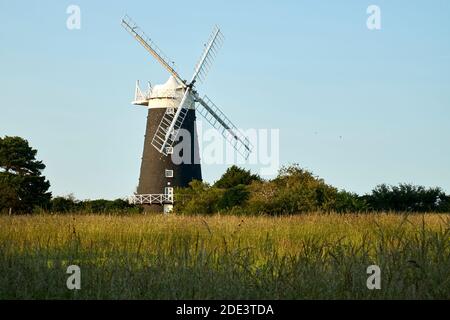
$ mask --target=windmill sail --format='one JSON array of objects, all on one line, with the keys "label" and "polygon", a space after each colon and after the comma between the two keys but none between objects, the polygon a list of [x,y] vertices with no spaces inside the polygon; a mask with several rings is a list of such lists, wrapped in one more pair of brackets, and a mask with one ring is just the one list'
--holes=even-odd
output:
[{"label": "windmill sail", "polygon": [[213,60],[218,51],[223,43],[223,36],[219,28],[215,26],[212,33],[198,62],[195,69],[191,82],[192,83],[198,79],[203,82],[211,66]]},{"label": "windmill sail", "polygon": [[[179,82],[180,88],[184,90],[184,94],[178,107],[171,106],[167,108],[154,134],[151,144],[162,154],[167,155],[169,150],[173,145],[177,138],[179,130],[182,126],[189,110],[194,102],[198,102],[196,109],[214,128],[218,130],[229,143],[247,160],[253,148],[249,140],[225,115],[207,96],[200,98],[194,87],[196,80],[204,81],[214,58],[223,42],[223,36],[219,28],[215,27],[196,66],[190,82],[188,83],[182,79],[169,61],[170,61],[158,47],[137,25],[131,18],[126,15],[122,20],[122,25],[151,55],[155,57],[172,76]],[[137,100],[144,101],[151,100],[150,94],[145,94],[137,87],[135,97]]]},{"label": "windmill sail", "polygon": [[168,153],[168,148],[172,147],[176,140],[180,129],[189,110],[193,102],[190,96],[190,90],[189,86],[186,90],[178,108],[174,109],[168,107],[153,137],[152,141],[152,145],[160,152],[165,155],[169,154]]},{"label": "windmill sail", "polygon": [[236,151],[246,159],[248,158],[253,148],[249,140],[225,115],[206,95],[202,99],[198,95],[194,95],[196,100],[199,104],[196,109],[215,129],[219,131],[222,135],[236,150]]},{"label": "windmill sail", "polygon": [[215,27],[206,47],[196,67],[192,78],[187,87],[182,101],[174,114],[170,113],[167,110],[156,131],[151,144],[162,153],[167,155],[167,147],[172,147],[176,140],[178,133],[178,131],[181,127],[183,123],[190,105],[187,101],[191,99],[190,95],[191,89],[198,77],[204,79],[212,61],[212,52],[217,52],[219,46],[222,44],[223,38],[218,27]]},{"label": "windmill sail", "polygon": [[121,23],[124,28],[153,56],[162,64],[164,68],[169,71],[169,73],[173,75],[180,83],[185,83],[174,68],[173,63],[171,67],[170,61],[162,51],[139,27],[127,14],[122,19]]}]

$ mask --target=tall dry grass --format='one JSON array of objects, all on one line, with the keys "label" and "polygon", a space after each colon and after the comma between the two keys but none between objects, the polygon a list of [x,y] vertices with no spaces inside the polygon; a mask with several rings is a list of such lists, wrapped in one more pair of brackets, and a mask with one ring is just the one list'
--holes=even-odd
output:
[{"label": "tall dry grass", "polygon": [[[70,215],[0,216],[0,299],[23,298],[168,299],[372,299],[384,298],[411,299],[450,299],[450,219],[448,215],[429,214],[424,215],[374,214],[361,215],[309,214],[289,217],[180,216],[145,215],[121,216]],[[70,292],[66,287],[66,267],[72,264],[80,265],[82,274],[82,290]],[[372,264],[379,265],[382,272],[382,290],[368,290],[366,284],[366,267]]]}]

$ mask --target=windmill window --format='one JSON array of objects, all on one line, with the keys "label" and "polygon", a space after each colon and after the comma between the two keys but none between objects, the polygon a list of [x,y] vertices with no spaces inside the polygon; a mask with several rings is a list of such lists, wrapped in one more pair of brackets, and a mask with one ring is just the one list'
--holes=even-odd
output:
[{"label": "windmill window", "polygon": [[166,153],[169,154],[173,154],[173,147],[166,147]]},{"label": "windmill window", "polygon": [[167,170],[166,168],[165,173],[165,177],[170,178],[174,177],[173,176],[173,170]]}]

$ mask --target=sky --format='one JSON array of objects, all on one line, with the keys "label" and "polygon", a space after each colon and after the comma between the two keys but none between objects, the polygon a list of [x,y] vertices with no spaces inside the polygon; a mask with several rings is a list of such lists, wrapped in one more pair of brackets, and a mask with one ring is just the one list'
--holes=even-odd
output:
[{"label": "sky", "polygon": [[[172,1],[0,1],[0,136],[22,136],[38,151],[38,158],[46,164],[45,175],[50,181],[53,196],[73,194],[79,199],[116,198],[132,194],[138,182],[147,112],[145,108],[131,105],[136,80],[164,83],[169,75],[120,25],[121,16],[129,14],[175,62],[178,70],[186,79],[190,76],[214,25],[221,26],[225,41],[204,84],[198,86],[199,93],[208,95],[239,128],[279,129],[279,165],[297,163],[336,187],[364,195],[379,184],[415,183],[429,187],[438,186],[450,193],[450,2],[446,0],[418,1],[347,0],[293,1]],[[368,30],[366,23],[369,16],[366,10],[371,5],[378,5],[381,13],[381,30]],[[77,4],[81,11],[81,29],[67,29],[67,7]],[[204,179],[214,183],[229,164],[209,164],[202,167]],[[258,172],[262,165],[243,166]]]}]

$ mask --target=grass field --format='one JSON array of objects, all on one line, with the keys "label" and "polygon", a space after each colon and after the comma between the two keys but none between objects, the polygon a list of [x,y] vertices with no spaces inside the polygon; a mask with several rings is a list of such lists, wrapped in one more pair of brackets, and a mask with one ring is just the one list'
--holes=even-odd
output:
[{"label": "grass field", "polygon": [[[317,299],[378,299],[382,298],[413,299],[450,299],[450,215],[404,215],[392,214],[364,215],[310,214],[290,217],[185,216],[135,215],[127,217],[119,216],[70,215],[0,216],[0,299],[42,298],[85,299]],[[73,264],[81,267],[81,290],[69,291],[66,286],[66,267]],[[366,268],[374,263],[381,267],[381,290],[368,290],[366,284],[367,277]]]}]

